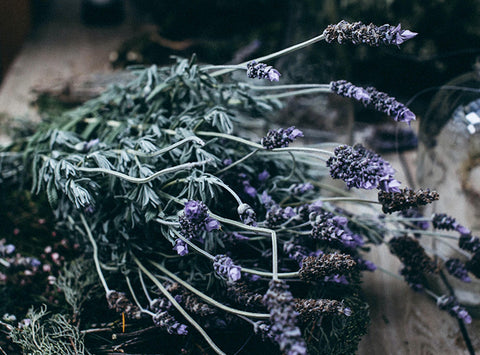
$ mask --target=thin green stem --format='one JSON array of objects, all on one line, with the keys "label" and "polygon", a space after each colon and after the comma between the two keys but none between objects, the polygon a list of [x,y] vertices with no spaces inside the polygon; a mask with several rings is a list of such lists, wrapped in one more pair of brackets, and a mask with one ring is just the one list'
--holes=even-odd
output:
[{"label": "thin green stem", "polygon": [[[325,37],[322,33],[321,35],[315,37],[301,43],[297,44],[276,52],[270,54],[265,56],[259,57],[253,60],[259,62],[263,62],[296,51],[308,46],[325,39]],[[215,72],[210,75],[214,77],[228,73],[232,71],[232,69],[223,69]],[[250,62],[251,60],[238,64],[242,66]]]},{"label": "thin green stem", "polygon": [[329,88],[325,88],[321,87],[323,88],[314,88],[299,90],[285,92],[277,94],[264,95],[256,96],[256,98],[261,99],[267,100],[284,98],[287,97],[303,95],[319,93],[332,93],[331,89]]},{"label": "thin green stem", "polygon": [[159,289],[164,295],[171,303],[187,320],[191,325],[195,327],[207,342],[217,354],[226,355],[213,341],[208,335],[202,327],[190,316],[176,300],[155,277],[134,255],[133,258],[135,262],[142,271]]},{"label": "thin green stem", "polygon": [[404,229],[388,229],[387,231],[391,232],[404,233],[412,233],[425,235],[444,238],[446,239],[457,240],[460,239],[456,236],[450,235],[448,234],[422,230],[418,229],[414,229],[412,230],[408,229],[402,230]]},{"label": "thin green stem", "polygon": [[92,245],[93,249],[93,257],[98,276],[99,276],[101,282],[107,294],[111,291],[108,286],[102,272],[98,256],[98,247],[94,239],[90,229],[86,220],[83,214],[80,214],[80,218],[85,229],[88,237]]},{"label": "thin green stem", "polygon": [[90,173],[102,173],[112,175],[133,183],[142,184],[147,183],[153,180],[162,175],[182,170],[186,170],[194,168],[194,167],[204,165],[210,162],[212,160],[205,160],[203,161],[186,163],[164,169],[157,172],[147,177],[143,178],[132,177],[126,174],[121,173],[113,170],[101,168],[96,168],[76,167],[77,170]]},{"label": "thin green stem", "polygon": [[159,264],[152,261],[149,262],[163,273],[178,283],[201,298],[206,302],[216,307],[228,312],[235,314],[242,315],[253,318],[265,319],[269,319],[269,314],[257,313],[249,312],[236,309],[226,306],[203,293],[186,282]]},{"label": "thin green stem", "polygon": [[240,159],[225,167],[215,172],[215,175],[217,175],[226,171],[232,168],[248,159],[254,155],[260,150],[258,149],[256,149],[246,155]]},{"label": "thin green stem", "polygon": [[216,132],[201,131],[197,131],[196,134],[200,136],[209,137],[215,137],[228,139],[234,141],[259,149],[265,149],[261,144],[255,143],[246,139],[228,134],[224,133]]}]

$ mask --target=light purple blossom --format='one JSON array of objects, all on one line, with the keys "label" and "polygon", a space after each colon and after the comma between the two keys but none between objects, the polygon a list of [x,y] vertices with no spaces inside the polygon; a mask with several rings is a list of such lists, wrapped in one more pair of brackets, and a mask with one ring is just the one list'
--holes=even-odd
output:
[{"label": "light purple blossom", "polygon": [[395,171],[390,164],[375,153],[365,148],[362,145],[358,144],[353,147],[345,145],[338,146],[334,151],[334,156],[329,158],[326,164],[330,169],[330,174],[333,179],[341,179],[346,182],[347,188],[357,188],[370,189],[377,188],[386,192],[400,192],[399,186],[400,184],[393,176]]},{"label": "light purple blossom", "polygon": [[176,239],[175,244],[176,245],[172,248],[177,252],[178,255],[183,256],[187,254],[188,254],[188,246],[184,241],[180,239]]},{"label": "light purple blossom", "polygon": [[270,176],[270,175],[267,170],[265,170],[259,174],[258,175],[258,180],[261,182],[263,182],[267,180]]},{"label": "light purple blossom", "polygon": [[238,281],[241,277],[241,267],[234,264],[231,258],[225,255],[216,255],[213,264],[214,269],[219,275],[224,277],[233,282]]}]

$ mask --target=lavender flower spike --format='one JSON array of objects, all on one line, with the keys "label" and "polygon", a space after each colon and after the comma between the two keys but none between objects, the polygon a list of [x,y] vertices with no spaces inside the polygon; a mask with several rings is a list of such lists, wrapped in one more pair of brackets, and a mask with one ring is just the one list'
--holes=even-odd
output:
[{"label": "lavender flower spike", "polygon": [[258,63],[253,60],[247,64],[247,76],[250,78],[267,79],[272,82],[275,81],[279,81],[281,74],[275,69],[271,66],[267,66],[267,64],[262,63]]},{"label": "lavender flower spike", "polygon": [[375,153],[365,148],[362,145],[358,144],[353,147],[345,145],[338,146],[334,151],[334,156],[329,158],[326,164],[330,169],[331,178],[344,180],[349,188],[353,187],[367,189],[377,188],[386,192],[400,192],[400,183],[393,178],[395,171],[390,164]]},{"label": "lavender flower spike", "polygon": [[230,281],[234,281],[232,282],[238,281],[241,277],[241,267],[234,264],[231,258],[225,255],[216,255],[214,261],[213,266],[215,271],[220,275],[226,277]]},{"label": "lavender flower spike", "polygon": [[342,43],[349,42],[355,44],[366,44],[371,46],[388,45],[399,45],[403,43],[407,40],[415,37],[417,33],[407,30],[401,30],[401,24],[394,26],[386,24],[381,26],[377,26],[373,24],[366,25],[359,21],[359,22],[350,23],[344,20],[343,20],[338,23],[327,26],[323,33],[325,37],[326,42],[330,43],[336,41],[341,44]]},{"label": "lavender flower spike", "polygon": [[285,129],[281,128],[274,130],[269,130],[266,136],[262,138],[261,143],[263,147],[270,150],[270,149],[286,147],[298,137],[303,137],[303,133],[301,130],[297,129],[293,126],[292,126]]},{"label": "lavender flower spike", "polygon": [[383,92],[381,92],[372,87],[362,88],[363,87],[358,87],[345,80],[341,80],[337,81],[332,81],[330,84],[331,91],[341,96],[349,98],[353,98],[361,102],[366,107],[371,107],[392,117],[395,121],[399,121],[409,123],[416,118],[415,114],[403,104],[399,102],[394,98]]}]

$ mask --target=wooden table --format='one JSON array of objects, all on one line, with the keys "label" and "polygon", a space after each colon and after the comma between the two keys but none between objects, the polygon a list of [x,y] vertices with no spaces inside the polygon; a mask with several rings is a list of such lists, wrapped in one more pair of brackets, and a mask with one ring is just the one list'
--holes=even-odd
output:
[{"label": "wooden table", "polygon": [[[120,43],[131,36],[136,26],[130,19],[120,26],[101,28],[87,28],[80,23],[79,1],[71,0],[59,0],[52,3],[51,18],[45,21],[33,32],[9,70],[0,89],[0,112],[13,116],[25,116],[31,119],[38,119],[37,113],[29,104],[34,97],[31,89],[40,86],[45,87],[68,81],[73,77],[98,72],[110,71],[108,58],[110,53],[119,47]],[[366,355],[403,354],[426,354],[439,355],[468,354],[456,321],[445,312],[439,311],[433,301],[428,296],[412,292],[404,282],[379,271],[367,274],[364,281],[364,288],[371,307],[372,323],[370,330],[361,343],[358,353]],[[397,273],[400,268],[399,262],[383,246],[372,251],[369,256],[370,260],[385,269]],[[476,320],[473,325],[467,326],[475,348],[480,353],[480,321]],[[397,157],[393,155],[388,158],[397,169],[402,170]],[[415,162],[415,151],[407,159],[413,168]]]}]

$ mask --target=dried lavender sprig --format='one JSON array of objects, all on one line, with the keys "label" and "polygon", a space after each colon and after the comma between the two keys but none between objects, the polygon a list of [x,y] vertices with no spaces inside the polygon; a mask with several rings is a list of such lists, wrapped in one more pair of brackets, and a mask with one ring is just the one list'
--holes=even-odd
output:
[{"label": "dried lavender sprig", "polygon": [[382,211],[385,213],[391,213],[397,211],[401,211],[420,206],[426,205],[435,201],[439,199],[439,195],[436,191],[424,190],[420,189],[415,191],[407,187],[397,192],[392,192],[378,191],[378,200],[382,205]]},{"label": "dried lavender sprig", "polygon": [[367,189],[372,189],[376,188],[388,192],[398,192],[401,190],[397,187],[401,184],[393,178],[395,171],[391,165],[377,154],[365,148],[360,143],[352,147],[347,145],[341,145],[335,148],[334,152],[334,156],[329,158],[326,164],[330,169],[330,174],[333,179],[341,179],[346,182],[347,187],[351,188],[353,187]]},{"label": "dried lavender sprig", "polygon": [[333,93],[349,98],[353,98],[362,103],[366,107],[371,107],[392,117],[395,121],[399,121],[409,123],[416,118],[414,113],[404,105],[399,102],[394,98],[383,92],[381,92],[372,87],[363,88],[353,85],[352,83],[345,80],[339,80],[330,82],[330,88]]},{"label": "dried lavender sprig", "polygon": [[198,323],[187,313],[175,299],[164,287],[152,273],[146,269],[144,265],[134,256],[133,257],[134,261],[141,270],[147,277],[151,279],[164,295],[172,304],[199,332],[216,353],[222,355],[226,355],[213,341]]},{"label": "dried lavender sprig", "polygon": [[475,253],[480,250],[480,239],[469,234],[462,234],[459,239],[458,244],[461,249]]},{"label": "dried lavender sprig", "polygon": [[366,44],[371,46],[388,45],[399,45],[409,39],[416,37],[417,33],[407,30],[401,30],[401,23],[396,26],[385,24],[381,26],[377,26],[371,23],[366,25],[359,21],[352,23],[343,20],[338,23],[329,25],[324,31],[325,41],[329,43],[336,41],[341,44],[343,43],[350,42],[354,44]]},{"label": "dried lavender sprig", "polygon": [[[190,291],[205,301],[205,302],[225,311],[234,314],[241,315],[252,318],[261,319],[268,319],[270,314],[257,313],[244,311],[232,308],[221,303],[208,296],[189,284],[167,269],[161,265],[157,263],[150,260],[149,262],[156,268],[173,280],[177,282]],[[138,258],[135,258],[136,263],[137,262]],[[143,267],[142,271],[147,269]]]},{"label": "dried lavender sprig", "polygon": [[264,301],[270,313],[270,320],[272,325],[271,330],[275,340],[279,345],[281,351],[289,355],[301,355],[307,353],[307,347],[300,330],[296,324],[296,319],[298,314],[295,310],[294,305],[294,300],[288,286],[284,281],[276,280],[271,280],[269,284],[269,288],[264,297]]},{"label": "dried lavender sprig", "polygon": [[456,258],[451,258],[446,261],[445,266],[448,272],[455,277],[463,281],[464,282],[471,282],[471,278],[468,275],[468,271],[465,264],[458,259]]},{"label": "dried lavender sprig", "polygon": [[463,234],[467,235],[471,233],[469,229],[459,224],[454,218],[443,213],[436,213],[432,215],[432,224],[434,228],[444,230],[454,230],[458,232],[463,235]]},{"label": "dried lavender sprig", "polygon": [[349,254],[332,253],[330,254],[324,254],[319,257],[309,256],[303,259],[301,268],[299,271],[299,277],[303,280],[310,281],[323,279],[327,276],[330,276],[336,274],[344,274],[354,272],[357,264]]},{"label": "dried lavender sprig", "polygon": [[255,60],[251,60],[247,65],[247,76],[250,78],[267,79],[272,82],[275,81],[279,81],[281,74],[274,68],[264,63],[259,63]]}]

